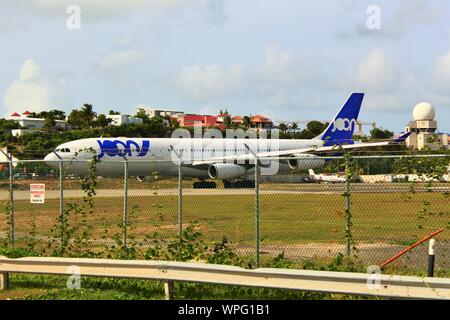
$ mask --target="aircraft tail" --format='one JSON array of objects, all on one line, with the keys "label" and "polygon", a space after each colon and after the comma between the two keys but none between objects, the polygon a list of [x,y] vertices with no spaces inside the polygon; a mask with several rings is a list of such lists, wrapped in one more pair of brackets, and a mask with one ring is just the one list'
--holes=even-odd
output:
[{"label": "aircraft tail", "polygon": [[364,93],[352,93],[348,100],[340,110],[335,117],[330,123],[323,133],[316,137],[316,139],[324,140],[324,146],[328,146],[344,144],[353,144],[352,138],[357,122],[357,120],[361,106],[364,97]]},{"label": "aircraft tail", "polygon": [[308,173],[309,171],[309,175],[311,178],[315,177],[315,173],[314,173],[313,169],[309,169]]}]

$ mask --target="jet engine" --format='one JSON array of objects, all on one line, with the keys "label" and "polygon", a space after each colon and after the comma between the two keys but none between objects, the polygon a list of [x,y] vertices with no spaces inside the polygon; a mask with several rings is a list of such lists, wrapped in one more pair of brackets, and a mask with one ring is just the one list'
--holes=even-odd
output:
[{"label": "jet engine", "polygon": [[246,173],[246,170],[244,166],[228,163],[220,163],[216,164],[213,164],[208,167],[208,174],[211,179],[217,179],[224,180],[229,179],[238,178],[242,176]]},{"label": "jet engine", "polygon": [[287,160],[289,168],[293,170],[303,170],[319,168],[323,167],[325,164],[325,159],[319,157],[314,155],[304,154],[298,154],[296,155],[292,155],[292,157],[291,158]]}]

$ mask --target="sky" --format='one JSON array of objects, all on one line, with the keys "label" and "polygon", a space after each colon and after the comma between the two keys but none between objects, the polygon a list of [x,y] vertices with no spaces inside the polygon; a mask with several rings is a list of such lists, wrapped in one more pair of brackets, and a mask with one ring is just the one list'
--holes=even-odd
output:
[{"label": "sky", "polygon": [[450,132],[450,0],[343,0],[339,1],[319,0],[312,1],[300,0],[84,0],[1,0],[0,5],[0,96],[0,116],[8,116],[11,112],[39,111],[57,108],[68,112],[90,102],[96,112],[103,113],[114,110],[134,115],[137,106],[174,109],[192,113],[216,114],[225,108],[233,115],[263,114],[277,121],[318,120],[331,120],[352,92],[366,93],[359,119],[399,133],[412,118],[412,108],[421,101],[430,102],[436,109],[439,131]]}]

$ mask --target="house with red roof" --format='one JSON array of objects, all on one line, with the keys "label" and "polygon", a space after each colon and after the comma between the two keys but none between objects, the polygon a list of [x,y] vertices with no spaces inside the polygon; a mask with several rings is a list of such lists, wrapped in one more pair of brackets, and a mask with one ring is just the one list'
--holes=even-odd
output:
[{"label": "house with red roof", "polygon": [[207,115],[189,114],[185,114],[185,115],[178,118],[179,123],[181,127],[193,127],[197,125],[204,127],[215,127],[221,130],[225,129],[225,124],[217,121],[217,116]]},{"label": "house with red roof", "polygon": [[269,129],[273,127],[273,122],[268,118],[260,115],[256,115],[251,117],[250,126],[253,128],[260,129],[258,130],[265,129]]}]

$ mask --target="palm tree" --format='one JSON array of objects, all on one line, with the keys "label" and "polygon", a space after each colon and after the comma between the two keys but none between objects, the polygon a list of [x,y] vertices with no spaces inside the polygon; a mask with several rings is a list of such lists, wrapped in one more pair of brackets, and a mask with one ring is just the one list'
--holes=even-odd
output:
[{"label": "palm tree", "polygon": [[278,129],[282,132],[285,133],[287,131],[288,127],[285,123],[281,123],[278,125]]},{"label": "palm tree", "polygon": [[96,116],[96,114],[93,110],[93,108],[92,104],[84,104],[81,109],[81,115],[88,125],[89,128]]},{"label": "palm tree", "polygon": [[298,124],[295,122],[293,122],[290,127],[294,132],[295,133],[298,128]]},{"label": "palm tree", "polygon": [[251,122],[251,118],[248,116],[244,116],[243,119],[243,125],[247,130],[250,126]]}]

